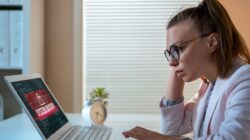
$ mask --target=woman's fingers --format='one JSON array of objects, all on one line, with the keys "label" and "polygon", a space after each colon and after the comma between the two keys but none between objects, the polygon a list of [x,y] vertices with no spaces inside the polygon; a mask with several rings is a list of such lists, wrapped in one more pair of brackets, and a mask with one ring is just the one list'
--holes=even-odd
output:
[{"label": "woman's fingers", "polygon": [[169,136],[160,134],[160,133],[149,130],[146,129],[138,126],[135,127],[128,131],[123,132],[123,136],[124,134],[125,138],[129,138],[130,137],[134,138],[138,140],[180,140],[180,138],[174,137]]},{"label": "woman's fingers", "polygon": [[144,128],[137,126],[128,131],[123,132],[123,136],[124,134],[125,138],[132,137],[139,140],[145,140],[150,138],[151,136],[152,138],[153,133],[149,133],[152,132]]}]

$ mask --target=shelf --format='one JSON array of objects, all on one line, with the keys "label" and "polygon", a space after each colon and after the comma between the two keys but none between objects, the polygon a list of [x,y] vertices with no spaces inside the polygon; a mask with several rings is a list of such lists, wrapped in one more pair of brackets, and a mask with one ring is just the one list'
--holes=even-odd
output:
[{"label": "shelf", "polygon": [[8,4],[0,4],[0,8],[1,12],[3,10],[22,10],[23,8],[23,6],[22,5],[12,4],[14,5]]}]

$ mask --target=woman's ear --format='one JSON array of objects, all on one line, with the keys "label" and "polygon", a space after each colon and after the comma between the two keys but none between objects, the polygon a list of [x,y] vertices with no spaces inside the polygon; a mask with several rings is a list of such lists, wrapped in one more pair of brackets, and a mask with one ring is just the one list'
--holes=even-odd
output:
[{"label": "woman's ear", "polygon": [[208,48],[211,53],[213,53],[217,48],[219,43],[218,38],[218,34],[216,33],[211,33],[208,37],[208,41],[209,45]]}]

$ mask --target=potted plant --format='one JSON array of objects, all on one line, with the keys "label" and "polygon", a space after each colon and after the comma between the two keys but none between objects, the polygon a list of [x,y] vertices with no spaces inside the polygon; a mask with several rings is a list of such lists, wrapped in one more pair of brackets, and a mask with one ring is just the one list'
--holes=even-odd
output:
[{"label": "potted plant", "polygon": [[100,100],[102,100],[105,105],[107,105],[108,102],[107,99],[109,97],[109,93],[105,90],[106,89],[101,87],[97,87],[91,91],[87,99],[87,104],[90,105],[95,101]]}]

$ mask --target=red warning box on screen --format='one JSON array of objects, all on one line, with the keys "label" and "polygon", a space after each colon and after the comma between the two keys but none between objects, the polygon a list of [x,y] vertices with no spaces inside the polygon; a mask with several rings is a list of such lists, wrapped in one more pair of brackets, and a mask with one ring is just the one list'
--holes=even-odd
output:
[{"label": "red warning box on screen", "polygon": [[46,118],[54,113],[58,111],[58,107],[53,103],[53,101],[46,90],[42,89],[43,90],[38,90],[24,95],[28,103],[32,109],[36,114],[36,119],[42,120]]}]

